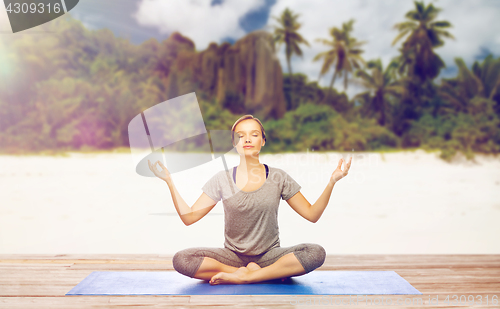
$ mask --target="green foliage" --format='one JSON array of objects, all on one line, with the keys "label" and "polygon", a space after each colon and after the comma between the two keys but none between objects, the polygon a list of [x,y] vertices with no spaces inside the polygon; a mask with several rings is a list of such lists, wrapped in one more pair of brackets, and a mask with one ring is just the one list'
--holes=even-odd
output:
[{"label": "green foliage", "polygon": [[355,75],[359,80],[361,85],[368,91],[359,94],[353,99],[360,100],[362,106],[360,110],[362,116],[370,118],[376,117],[376,118],[380,126],[386,126],[387,117],[391,112],[390,97],[398,99],[405,94],[406,90],[402,82],[395,79],[394,71],[398,64],[394,60],[384,70],[381,60],[378,59],[367,62],[367,67],[371,72],[369,73],[364,70],[358,70]]},{"label": "green foliage", "polygon": [[277,42],[277,50],[283,44],[285,44],[285,52],[288,62],[293,54],[300,56],[302,56],[302,51],[299,46],[299,44],[304,44],[309,46],[309,43],[298,33],[298,29],[302,26],[298,21],[299,14],[296,14],[287,8],[286,8],[280,17],[273,17],[278,23],[278,25],[274,27],[274,35],[273,39],[276,44]]},{"label": "green foliage", "polygon": [[350,151],[353,149],[357,151],[374,150],[389,146],[398,146],[398,140],[396,136],[385,128],[378,126],[375,120],[365,120],[358,117],[357,121],[349,122],[341,115],[329,106],[307,103],[299,106],[295,111],[287,112],[283,118],[278,120],[270,120],[264,123],[268,140],[267,151],[273,152],[294,151],[305,151],[312,148],[316,151],[329,151],[333,150],[342,151]]},{"label": "green foliage", "polygon": [[[415,1],[415,8],[406,15],[408,21],[395,25],[400,32],[395,42],[407,36],[401,49],[401,55],[384,68],[380,59],[364,63],[360,47],[363,43],[351,37],[354,21],[350,21],[337,28],[330,29],[331,40],[321,40],[330,49],[316,56],[315,60],[323,60],[322,75],[335,67],[329,88],[320,87],[316,81],[312,82],[302,73],[284,74],[283,80],[287,111],[282,119],[264,121],[267,137],[266,152],[305,151],[310,148],[319,151],[372,151],[403,147],[420,147],[431,150],[440,149],[442,158],[449,159],[460,152],[472,159],[475,152],[500,153],[500,59],[489,56],[469,68],[461,58],[455,59],[459,72],[455,78],[445,79],[438,86],[432,81],[442,66],[434,48],[444,45],[444,39],[453,37],[445,30],[451,25],[445,21],[434,21],[440,9]],[[128,122],[140,112],[163,101],[195,90],[207,130],[229,130],[237,118],[252,111],[243,108],[241,93],[216,94],[214,71],[199,74],[192,64],[209,60],[199,56],[192,41],[176,32],[162,42],[151,39],[138,46],[114,36],[110,30],[89,31],[78,21],[66,16],[42,25],[43,30],[57,32],[55,36],[19,35],[0,39],[0,130],[0,152],[82,150],[128,148]],[[274,37],[288,45],[287,53],[301,55],[297,44],[306,42],[298,33],[297,15],[290,13]],[[351,100],[332,87],[336,77],[344,77],[344,87],[347,87],[347,78],[356,68],[355,81],[367,90]],[[194,138],[180,147],[184,150],[198,150],[202,140]],[[230,46],[226,44],[209,46],[209,53],[222,53]],[[236,60],[229,57],[225,66],[237,65]],[[285,25],[290,36],[295,42],[285,39]],[[214,63],[204,63],[207,68],[215,68]]]},{"label": "green foliage", "polygon": [[405,17],[407,21],[399,23],[393,27],[399,31],[398,35],[394,40],[392,45],[406,36],[408,36],[400,50],[401,54],[397,59],[400,66],[400,72],[406,72],[407,75],[413,78],[417,78],[422,82],[428,79],[433,79],[438,76],[439,72],[445,65],[440,57],[434,53],[433,49],[444,45],[443,38],[455,38],[446,29],[451,27],[450,23],[446,21],[434,21],[441,9],[437,8],[431,3],[426,6],[423,2],[414,1],[415,9],[408,12]]},{"label": "green foliage", "polygon": [[494,101],[493,106],[493,110],[488,110],[489,113],[494,111],[499,115],[500,95],[499,97],[500,83],[500,58],[495,60],[491,55],[484,59],[482,63],[476,61],[472,66],[472,71],[468,69],[464,62],[461,58],[456,58],[455,61],[459,69],[458,74],[456,78],[448,79],[443,80],[439,90],[439,95],[449,103],[442,108],[441,113],[453,113],[454,111],[474,114],[478,112],[476,105],[470,102],[475,98],[486,98]]},{"label": "green foliage", "polygon": [[349,22],[343,23],[341,28],[334,27],[330,29],[330,35],[333,40],[317,39],[317,41],[325,45],[330,49],[315,56],[313,61],[317,61],[323,59],[323,65],[320,72],[320,77],[328,72],[333,65],[334,71],[329,88],[332,88],[337,76],[344,76],[344,89],[346,89],[348,85],[348,75],[356,69],[360,69],[364,61],[361,55],[364,51],[359,48],[366,42],[358,42],[355,38],[351,36],[353,29],[354,20],[351,19]]},{"label": "green foliage", "polygon": [[307,76],[301,73],[295,73],[293,76],[293,91],[294,89],[293,103],[291,94],[292,90],[292,79],[289,74],[283,74],[283,88],[287,105],[287,111],[295,110],[298,106],[307,102],[321,102],[325,96],[325,91],[320,87],[319,87],[317,81],[309,82]]},{"label": "green foliage", "polygon": [[[283,44],[285,44],[285,52],[289,75],[293,76],[291,64],[291,58],[293,54],[300,56],[304,55],[303,54],[299,44],[303,44],[310,46],[308,42],[297,32],[301,25],[298,21],[299,15],[286,8],[279,18],[275,17],[273,18],[278,22],[278,26],[274,26],[274,33],[273,40],[276,45],[277,42],[277,50]],[[290,81],[290,92],[289,90],[290,102],[294,100],[294,81],[292,78]]]},{"label": "green foliage", "polygon": [[229,91],[225,94],[224,98],[221,103],[221,105],[223,108],[228,110],[236,114],[241,114],[245,113],[245,111],[243,107],[244,105],[244,99],[243,94]]},{"label": "green foliage", "polygon": [[209,101],[199,100],[200,107],[207,130],[230,130],[232,126],[236,119],[240,117],[240,116],[233,114],[228,110],[223,108],[216,104],[215,100]]},{"label": "green foliage", "polygon": [[[440,157],[444,159],[449,160],[453,158],[457,152],[461,152],[469,159],[474,158],[474,152],[485,153],[500,153],[500,119],[496,114],[483,112],[473,115],[464,113],[441,115],[434,117],[430,114],[426,114],[413,124],[408,133],[411,139],[420,141],[420,146],[425,149],[431,150],[440,149],[442,150]],[[482,100],[475,100],[476,105],[492,105],[492,101]],[[485,107],[485,112],[489,109]]]}]

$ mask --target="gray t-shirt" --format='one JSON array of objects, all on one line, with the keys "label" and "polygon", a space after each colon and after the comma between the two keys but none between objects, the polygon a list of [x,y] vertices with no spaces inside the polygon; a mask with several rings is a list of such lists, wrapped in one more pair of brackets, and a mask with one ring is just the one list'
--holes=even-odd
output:
[{"label": "gray t-shirt", "polygon": [[278,207],[281,199],[287,200],[300,191],[301,187],[291,176],[280,168],[269,167],[269,173],[268,177],[262,186],[256,190],[248,192],[240,190],[235,184],[229,171],[220,171],[205,184],[202,189],[206,194],[216,202],[223,200],[225,218],[225,247],[239,253],[247,255],[258,255],[276,247],[280,246],[278,222]]}]

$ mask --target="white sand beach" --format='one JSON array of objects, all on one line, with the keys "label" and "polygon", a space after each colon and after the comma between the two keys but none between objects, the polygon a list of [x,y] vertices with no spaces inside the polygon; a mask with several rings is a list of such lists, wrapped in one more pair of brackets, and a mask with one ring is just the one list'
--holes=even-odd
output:
[{"label": "white sand beach", "polygon": [[[320,153],[310,152],[278,155],[262,154],[260,162],[286,170],[302,187],[301,192],[312,204],[320,196],[340,158],[353,156],[352,166],[348,176],[335,185],[329,204],[318,223],[308,222],[293,211],[285,201],[281,201],[279,215],[281,246],[285,247],[305,242],[321,244],[330,255],[341,254],[500,254],[500,157],[477,155],[475,162],[458,161],[448,163],[438,158],[436,154],[418,150],[386,153]],[[184,226],[175,211],[167,185],[159,179],[136,175],[132,155],[125,153],[106,153],[94,154],[72,153],[67,157],[0,155],[0,254],[171,254],[188,247],[222,247],[224,222],[222,201],[205,218],[190,226]],[[176,186],[188,204],[192,205],[202,193],[201,187],[213,175],[224,168],[221,159],[173,175]],[[236,166],[239,162],[238,155],[226,155],[228,167]]]}]

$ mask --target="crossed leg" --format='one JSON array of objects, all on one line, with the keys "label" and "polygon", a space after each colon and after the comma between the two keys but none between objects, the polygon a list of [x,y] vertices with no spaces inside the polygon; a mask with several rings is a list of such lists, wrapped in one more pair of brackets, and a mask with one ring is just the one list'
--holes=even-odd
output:
[{"label": "crossed leg", "polygon": [[[218,262],[223,265],[218,273],[213,267],[209,272],[207,269],[201,269],[205,260],[200,268],[204,274],[210,274],[216,271],[216,274],[212,276],[209,282],[211,285],[222,284],[247,284],[276,279],[302,275],[306,273],[304,268],[295,256],[293,252],[291,252],[279,258],[275,263],[263,268],[252,262],[245,267],[238,268],[234,267],[226,268],[228,266]],[[208,265],[213,261],[211,261],[206,264]],[[206,277],[200,279],[205,279]]]},{"label": "crossed leg", "polygon": [[253,261],[251,263],[248,258],[243,258],[226,248],[205,248],[205,247],[185,249],[175,254],[173,258],[173,263],[174,269],[180,273],[190,277],[208,281],[212,284],[230,284],[253,283],[277,279],[281,279],[306,274],[306,270],[311,271],[321,266],[325,259],[326,254],[325,249],[318,245],[305,243],[290,247],[275,247]]},{"label": "crossed leg", "polygon": [[208,257],[204,257],[202,263],[194,276],[194,278],[200,279],[208,281],[215,275],[220,272],[233,273],[239,269],[238,267],[235,267],[224,264],[212,258]]}]

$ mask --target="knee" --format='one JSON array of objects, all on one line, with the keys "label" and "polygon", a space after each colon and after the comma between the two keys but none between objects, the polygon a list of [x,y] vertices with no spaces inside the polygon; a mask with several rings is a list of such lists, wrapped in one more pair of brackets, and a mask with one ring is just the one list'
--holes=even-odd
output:
[{"label": "knee", "polygon": [[182,273],[183,273],[184,266],[189,259],[189,255],[184,252],[186,250],[182,250],[182,251],[177,252],[173,257],[172,261],[173,267],[177,272]]},{"label": "knee", "polygon": [[189,277],[193,278],[200,265],[203,260],[203,257],[195,255],[194,251],[190,249],[186,249],[178,252],[173,256],[172,263],[175,270],[180,273]]},{"label": "knee", "polygon": [[315,244],[309,244],[309,250],[312,257],[315,262],[315,268],[317,268],[323,265],[325,261],[326,257],[326,251],[321,245]]},{"label": "knee", "polygon": [[308,243],[306,244],[302,244],[302,249],[298,252],[306,272],[310,272],[318,268],[324,264],[326,257],[326,251],[321,245]]}]

